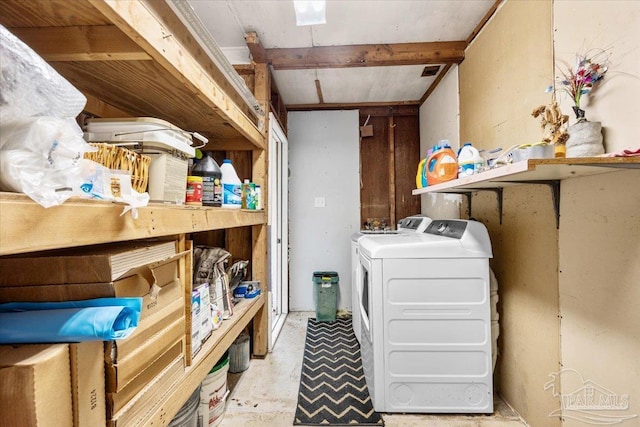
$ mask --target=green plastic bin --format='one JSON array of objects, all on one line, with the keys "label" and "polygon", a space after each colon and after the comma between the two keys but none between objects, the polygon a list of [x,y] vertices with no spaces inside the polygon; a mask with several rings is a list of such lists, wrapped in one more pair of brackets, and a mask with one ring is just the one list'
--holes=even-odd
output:
[{"label": "green plastic bin", "polygon": [[320,322],[328,322],[337,320],[336,319],[339,278],[338,273],[334,271],[317,271],[313,273],[314,291],[314,299],[316,307],[316,320]]}]

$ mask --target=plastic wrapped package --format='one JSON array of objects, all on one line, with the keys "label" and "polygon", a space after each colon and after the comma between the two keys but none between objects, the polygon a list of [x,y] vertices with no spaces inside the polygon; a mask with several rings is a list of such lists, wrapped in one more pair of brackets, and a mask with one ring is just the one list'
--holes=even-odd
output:
[{"label": "plastic wrapped package", "polygon": [[11,120],[34,116],[49,116],[65,118],[74,118],[83,111],[87,98],[28,46],[16,37],[4,27],[0,25],[0,122],[5,123]]},{"label": "plastic wrapped package", "polygon": [[79,166],[85,152],[96,150],[85,142],[80,127],[72,120],[53,117],[32,117],[14,120],[3,124],[0,134],[0,190],[6,191],[23,192],[44,207],[48,207],[61,204],[74,193],[74,189],[79,189],[82,183]]}]

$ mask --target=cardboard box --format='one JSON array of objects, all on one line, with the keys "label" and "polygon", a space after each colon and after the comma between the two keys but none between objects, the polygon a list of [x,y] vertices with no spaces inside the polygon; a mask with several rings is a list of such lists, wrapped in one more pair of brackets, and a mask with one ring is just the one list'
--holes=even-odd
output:
[{"label": "cardboard box", "polygon": [[115,361],[126,358],[130,354],[135,352],[142,347],[155,335],[159,333],[169,325],[174,323],[185,316],[184,307],[184,299],[180,298],[173,301],[167,306],[151,315],[146,317],[139,322],[138,326],[130,336],[125,339],[105,342],[105,354],[110,354],[110,360]]},{"label": "cardboard box", "polygon": [[113,355],[113,347],[108,347],[109,352],[105,352],[106,390],[110,392],[120,392],[138,376],[145,376],[149,379],[155,376],[166,367],[169,362],[182,354],[184,349],[182,343],[185,332],[185,318],[182,317],[147,340],[144,345],[125,355],[119,354]]},{"label": "cardboard box", "polygon": [[363,137],[368,137],[373,136],[373,126],[371,125],[368,125],[364,126],[360,126],[360,136]]},{"label": "cardboard box", "polygon": [[8,287],[70,284],[107,283],[136,274],[136,268],[167,259],[176,254],[176,241],[169,241],[159,242],[128,242],[86,247],[79,249],[65,249],[26,255],[20,255],[0,258],[0,286],[10,286]]},{"label": "cardboard box", "polygon": [[[159,377],[164,378],[173,377],[178,378],[184,376],[184,355],[179,356],[166,362],[166,366],[155,376],[141,375],[128,385],[122,391],[115,393],[107,393],[106,404],[107,402],[107,419],[111,419],[117,415],[122,409],[139,399],[139,396],[145,388]],[[172,355],[167,352],[167,359]]]},{"label": "cardboard box", "polygon": [[69,346],[65,344],[46,345],[0,346],[0,369],[2,381],[0,381],[0,425],[4,427],[69,427],[73,426],[73,417],[69,355]]},{"label": "cardboard box", "polygon": [[[180,276],[179,260],[190,252],[186,251],[160,261],[138,267],[125,273],[126,277],[112,282],[101,283],[65,284],[34,286],[0,287],[0,302],[21,301],[41,302],[46,301],[53,302],[111,297],[143,297],[143,305],[141,315],[141,320],[146,318],[161,310],[177,299],[183,299],[183,281]],[[37,269],[41,268],[38,264]]]},{"label": "cardboard box", "polygon": [[96,426],[106,426],[105,379],[103,341],[95,341],[74,344],[70,344],[70,364],[71,388],[73,407],[73,427]]},{"label": "cardboard box", "polygon": [[200,292],[196,289],[191,292],[191,321],[189,322],[190,328],[187,334],[190,338],[189,347],[189,353],[191,357],[190,362],[200,349],[201,345],[200,327],[201,323],[200,319],[201,307]]},{"label": "cardboard box", "polygon": [[212,332],[212,316],[210,298],[209,289],[209,285],[205,284],[198,287],[197,289],[200,295],[200,324],[199,333],[201,342],[204,343],[208,339]]},{"label": "cardboard box", "polygon": [[[121,393],[107,395],[108,421],[108,425],[112,427],[127,427],[133,425],[144,425],[144,416],[149,413],[150,409],[156,406],[162,402],[164,396],[171,392],[176,385],[184,378],[184,357],[180,356],[169,363],[167,367],[156,376],[147,380],[147,382],[143,388],[129,400],[123,401]],[[169,423],[170,419],[165,421]]]}]

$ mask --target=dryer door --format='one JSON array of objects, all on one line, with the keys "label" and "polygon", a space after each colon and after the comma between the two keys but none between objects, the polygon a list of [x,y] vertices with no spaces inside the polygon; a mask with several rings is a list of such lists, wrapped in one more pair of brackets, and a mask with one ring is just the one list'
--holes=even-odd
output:
[{"label": "dryer door", "polygon": [[359,274],[355,275],[359,281],[359,296],[358,303],[360,316],[361,330],[361,339],[368,339],[369,343],[373,341],[371,323],[372,306],[370,297],[372,294],[372,276],[371,261],[360,254],[360,259]]}]

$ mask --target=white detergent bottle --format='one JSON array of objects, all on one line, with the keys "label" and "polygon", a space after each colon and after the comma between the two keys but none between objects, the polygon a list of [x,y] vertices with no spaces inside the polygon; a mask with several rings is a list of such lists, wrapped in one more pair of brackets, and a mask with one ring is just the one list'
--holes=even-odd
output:
[{"label": "white detergent bottle", "polygon": [[230,159],[224,159],[220,169],[222,173],[221,181],[223,189],[222,208],[231,208],[240,209],[242,197],[241,182]]},{"label": "white detergent bottle", "polygon": [[467,142],[463,146],[458,153],[458,177],[462,177],[478,173],[482,169],[484,162],[479,152],[471,143]]}]

